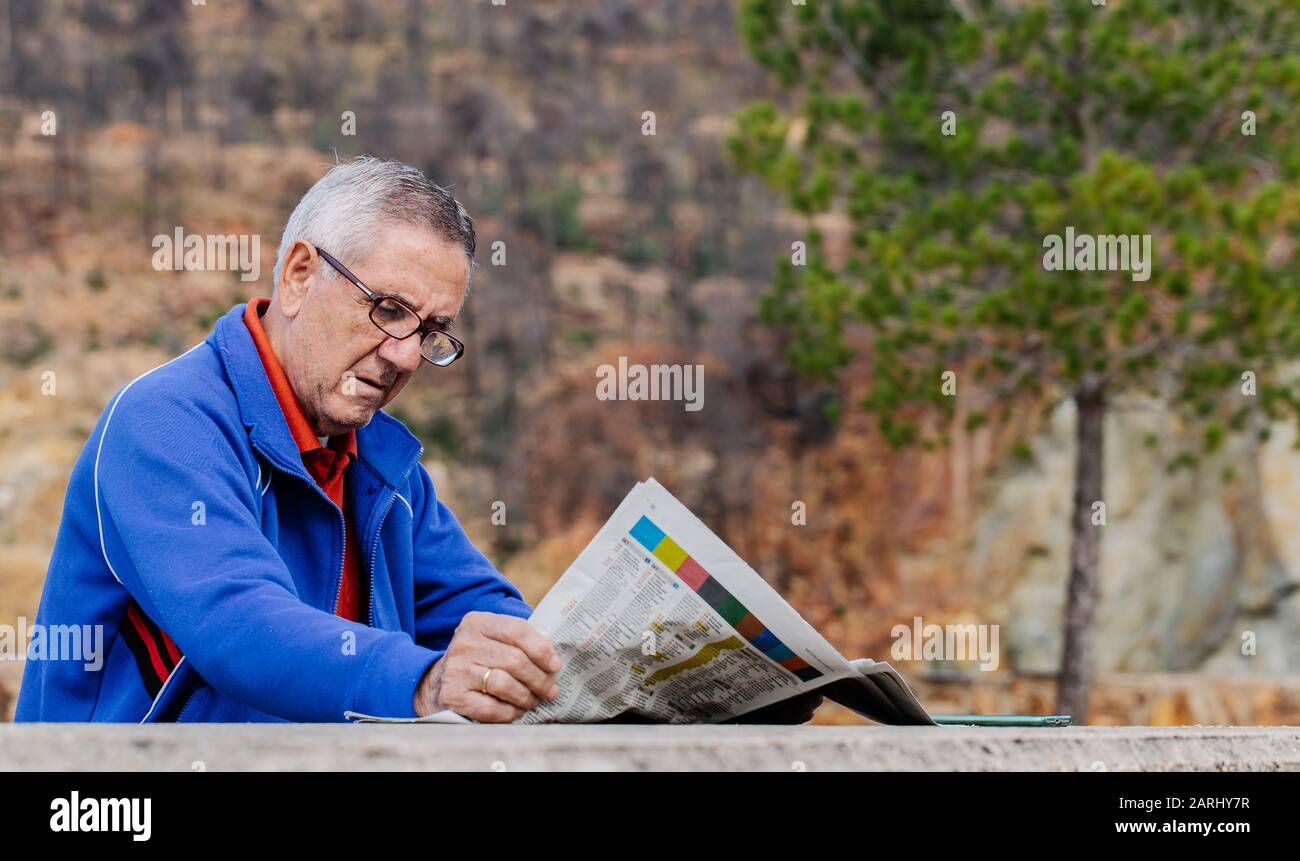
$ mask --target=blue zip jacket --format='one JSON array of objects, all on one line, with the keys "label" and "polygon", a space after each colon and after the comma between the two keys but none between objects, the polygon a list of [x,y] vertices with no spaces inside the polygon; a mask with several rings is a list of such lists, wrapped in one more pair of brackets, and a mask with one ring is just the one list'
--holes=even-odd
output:
[{"label": "blue zip jacket", "polygon": [[[416,686],[428,667],[441,657],[463,615],[476,609],[527,618],[532,612],[515,587],[473,546],[419,462],[424,449],[403,424],[380,411],[357,434],[358,458],[348,469],[347,497],[370,589],[368,626],[333,615],[343,564],[344,517],[306,470],[245,324],[242,302],[222,317],[206,339],[185,354],[131,381],[113,397],[74,466],[36,620],[37,626],[104,625],[102,668],[89,670],[83,660],[27,660],[16,710],[17,721],[343,721],[345,711],[411,718]],[[147,631],[169,635],[181,655],[169,656],[161,638],[142,643],[136,616]],[[170,669],[149,683],[149,665]]]}]

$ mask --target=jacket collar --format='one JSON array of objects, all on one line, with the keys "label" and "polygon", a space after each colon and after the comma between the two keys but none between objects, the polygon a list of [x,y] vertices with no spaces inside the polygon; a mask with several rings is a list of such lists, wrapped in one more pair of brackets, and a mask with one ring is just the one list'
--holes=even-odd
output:
[{"label": "jacket collar", "polygon": [[[300,452],[273,391],[251,335],[243,320],[246,303],[239,303],[218,320],[207,341],[213,345],[224,366],[234,392],[242,422],[249,432],[250,441],[280,469],[297,475],[309,482],[314,481],[305,470]],[[357,430],[358,460],[366,464],[387,484],[395,488],[404,481],[423,450],[417,438],[401,423],[378,410],[369,424]]]}]

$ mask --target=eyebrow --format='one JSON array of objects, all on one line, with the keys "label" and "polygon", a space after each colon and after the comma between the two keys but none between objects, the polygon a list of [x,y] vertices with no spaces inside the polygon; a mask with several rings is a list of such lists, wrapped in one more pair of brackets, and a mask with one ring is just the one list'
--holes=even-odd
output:
[{"label": "eyebrow", "polygon": [[[449,331],[455,323],[455,317],[444,315],[431,315],[424,320],[426,327],[437,328],[443,331]],[[413,309],[417,304],[409,297],[401,292],[391,291],[376,291],[378,296],[397,299]]]}]

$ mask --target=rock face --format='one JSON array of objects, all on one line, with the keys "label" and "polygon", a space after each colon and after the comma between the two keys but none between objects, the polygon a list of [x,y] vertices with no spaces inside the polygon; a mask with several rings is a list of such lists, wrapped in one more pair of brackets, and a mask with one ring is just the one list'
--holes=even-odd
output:
[{"label": "rock face", "polygon": [[[1098,672],[1205,671],[1234,674],[1285,674],[1300,671],[1300,529],[1300,454],[1293,450],[1294,433],[1281,427],[1265,445],[1245,434],[1194,467],[1171,471],[1165,466],[1181,451],[1198,443],[1196,431],[1151,401],[1118,402],[1107,419],[1101,601],[1097,621]],[[987,617],[1000,623],[1008,669],[1030,673],[1053,673],[1059,664],[1065,575],[1068,570],[1070,504],[1074,464],[1074,405],[1065,401],[1033,442],[1031,462],[1007,466],[994,482],[973,527],[971,560],[976,582],[982,583]]]}]

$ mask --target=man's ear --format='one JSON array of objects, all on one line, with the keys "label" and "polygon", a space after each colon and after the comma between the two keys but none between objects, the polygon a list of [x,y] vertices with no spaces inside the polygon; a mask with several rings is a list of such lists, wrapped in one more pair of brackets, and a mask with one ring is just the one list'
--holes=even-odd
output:
[{"label": "man's ear", "polygon": [[316,271],[321,262],[313,247],[305,241],[298,240],[290,247],[281,270],[277,289],[280,309],[286,317],[293,318],[298,314],[310,288],[309,279]]}]

